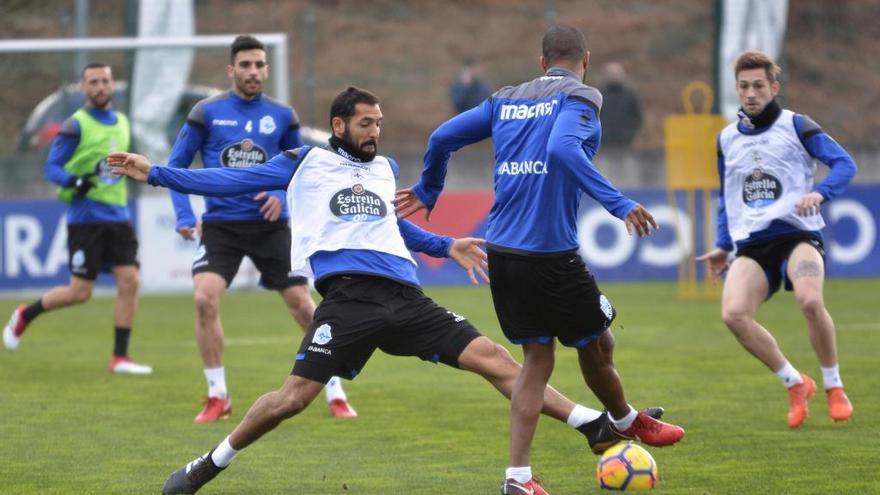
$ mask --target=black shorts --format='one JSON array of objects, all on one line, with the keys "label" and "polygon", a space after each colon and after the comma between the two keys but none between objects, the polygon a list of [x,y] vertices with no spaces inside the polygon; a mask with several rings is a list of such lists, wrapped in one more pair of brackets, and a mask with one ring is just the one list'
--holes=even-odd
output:
[{"label": "black shorts", "polygon": [[500,325],[506,337],[515,344],[548,343],[557,337],[563,345],[571,347],[582,347],[594,340],[608,329],[617,314],[611,304],[598,288],[594,278],[576,251],[548,255],[522,255],[498,251],[490,247],[488,253],[490,284],[494,304]]},{"label": "black shorts", "polygon": [[292,286],[306,284],[308,280],[302,276],[291,276],[290,269],[291,235],[289,225],[283,221],[270,222],[262,221],[252,222],[203,222],[200,243],[193,262],[192,269],[193,275],[205,272],[216,273],[224,278],[228,288],[238,271],[244,256],[248,256],[261,273],[260,285],[272,290],[282,290]]},{"label": "black shorts", "polygon": [[93,223],[68,225],[67,229],[68,233],[67,242],[69,257],[69,268],[72,275],[87,280],[95,280],[99,272],[108,272],[112,267],[129,265],[138,266],[137,256],[138,244],[132,225],[127,222],[116,222],[112,223]]},{"label": "black shorts", "polygon": [[797,245],[804,243],[810,244],[817,250],[825,262],[825,253],[822,241],[810,232],[805,232],[787,235],[772,239],[754,242],[740,248],[736,251],[736,257],[747,257],[757,262],[763,270],[767,278],[769,289],[768,288],[767,300],[780,289],[783,279],[785,290],[792,291],[793,287],[791,281],[786,274],[786,270],[789,257]]},{"label": "black shorts", "polygon": [[316,310],[313,321],[303,339],[291,374],[324,383],[336,375],[350,380],[360,373],[376,348],[388,354],[400,356],[415,356],[434,363],[441,362],[453,367],[458,367],[458,358],[469,343],[480,336],[476,329],[464,318],[441,307],[425,295],[420,289],[384,278],[365,275],[337,275],[319,285],[323,298]]}]

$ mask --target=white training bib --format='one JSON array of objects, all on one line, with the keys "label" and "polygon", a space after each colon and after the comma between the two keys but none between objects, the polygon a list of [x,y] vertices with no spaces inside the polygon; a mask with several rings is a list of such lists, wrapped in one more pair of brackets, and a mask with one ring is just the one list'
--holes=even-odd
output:
[{"label": "white training bib", "polygon": [[401,257],[416,265],[403,241],[391,201],[394,197],[396,182],[391,165],[385,157],[377,155],[373,161],[364,163],[349,160],[331,151],[320,148],[310,148],[300,163],[288,186],[287,197],[292,233],[291,256],[291,270],[296,271],[305,268],[311,255],[319,251],[335,251],[343,249],[360,249],[386,253]]},{"label": "white training bib", "polygon": [[816,166],[814,161],[802,144],[794,126],[794,113],[784,109],[772,126],[761,134],[751,135],[740,133],[735,122],[722,129],[719,140],[725,162],[724,179],[724,198],[729,230],[732,240],[736,242],[746,239],[753,233],[766,229],[773,220],[781,220],[802,230],[811,231],[821,230],[825,225],[821,215],[800,216],[795,213],[795,205],[802,196],[812,191]]}]

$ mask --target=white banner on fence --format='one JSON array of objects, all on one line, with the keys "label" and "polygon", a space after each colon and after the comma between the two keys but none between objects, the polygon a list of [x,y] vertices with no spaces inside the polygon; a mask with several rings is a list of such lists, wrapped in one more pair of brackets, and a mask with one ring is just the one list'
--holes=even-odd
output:
[{"label": "white banner on fence", "polygon": [[740,105],[736,92],[733,70],[736,58],[742,52],[748,50],[761,50],[778,62],[781,53],[787,24],[788,0],[724,0],[723,7],[718,48],[719,52],[718,75],[721,113],[730,121],[734,121]]},{"label": "white banner on fence", "polygon": [[[184,292],[193,290],[191,269],[194,256],[198,246],[198,241],[186,241],[175,231],[176,219],[171,201],[167,194],[142,196],[137,200],[138,222],[139,256],[141,264],[141,291],[145,293],[168,292]],[[255,288],[259,280],[259,273],[249,259],[245,258],[231,288]],[[204,210],[204,199],[198,196],[191,196],[191,200],[196,217],[200,217]]]}]

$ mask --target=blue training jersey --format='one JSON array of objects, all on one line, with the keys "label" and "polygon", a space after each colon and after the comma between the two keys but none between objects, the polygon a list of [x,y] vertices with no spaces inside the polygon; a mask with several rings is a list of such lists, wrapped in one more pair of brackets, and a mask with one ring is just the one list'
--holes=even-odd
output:
[{"label": "blue training jersey", "polygon": [[[284,150],[296,148],[302,145],[298,120],[294,108],[259,93],[253,100],[245,100],[230,90],[201,101],[194,106],[178,136],[170,155],[168,165],[177,168],[189,168],[196,152],[200,151],[204,168],[248,168],[264,162]],[[259,210],[263,202],[255,200],[255,193],[226,197],[206,197],[206,210],[203,221],[261,221],[263,217]],[[189,199],[185,194],[170,191],[177,218],[177,228],[195,226],[196,220]],[[281,219],[288,217],[284,191],[266,189],[269,193],[279,198],[284,206]]]},{"label": "blue training jersey", "polygon": [[[294,152],[285,152],[274,157],[266,163],[247,168],[221,168],[189,170],[153,165],[146,182],[152,185],[167,187],[175,191],[202,195],[212,199],[228,197],[265,190],[282,190],[286,191],[300,162],[308,153],[309,147],[305,146]],[[415,286],[419,285],[414,265],[408,260],[388,253],[362,249],[344,249],[333,251],[318,251],[311,256],[310,261],[316,284],[328,276],[342,274],[371,274]],[[447,257],[453,241],[451,237],[439,236],[422,229],[408,221],[398,219],[398,225],[407,249],[424,253],[434,257]],[[395,162],[389,159],[396,178],[398,173]],[[370,229],[373,222],[363,222],[361,228]]]},{"label": "blue training jersey", "polygon": [[[61,187],[68,187],[76,177],[66,171],[64,166],[70,160],[79,144],[80,140],[81,130],[78,122],[71,117],[63,123],[59,132],[52,142],[44,169],[45,178]],[[73,197],[67,212],[67,224],[73,224],[126,222],[130,220],[130,213],[127,206],[115,205],[97,201],[84,197]],[[108,125],[117,124],[118,118],[115,111],[95,108],[87,108],[88,113],[99,122]]]},{"label": "blue training jersey", "polygon": [[[815,121],[805,115],[795,114],[793,118],[794,126],[801,143],[808,154],[830,168],[828,176],[812,190],[820,193],[826,202],[841,195],[856,173],[858,166],[846,150],[823,130]],[[719,201],[716,246],[727,251],[734,251],[734,243],[730,234],[724,200],[725,157],[719,144],[717,148],[717,164],[720,180],[720,196]],[[736,243],[737,248],[756,242],[763,241],[803,231],[788,223],[780,220],[774,220],[766,229],[751,233],[748,238]],[[765,126],[753,128],[746,127],[742,122],[737,124],[737,131],[743,134],[754,135],[766,132],[776,121]],[[822,239],[821,230],[812,232],[817,239]]]},{"label": "blue training jersey", "polygon": [[494,147],[494,184],[495,200],[489,215],[487,239],[491,247],[512,252],[541,254],[577,250],[577,213],[582,192],[588,194],[615,216],[622,220],[636,204],[618,191],[591,163],[601,141],[600,109],[603,98],[597,89],[582,84],[573,72],[560,68],[551,68],[543,76],[517,86],[503,88],[474,109],[464,112],[444,123],[431,135],[424,158],[424,168],[420,182],[413,187],[414,192],[429,210],[433,208],[444,184],[448,160],[453,152],[464,146],[492,136]]}]

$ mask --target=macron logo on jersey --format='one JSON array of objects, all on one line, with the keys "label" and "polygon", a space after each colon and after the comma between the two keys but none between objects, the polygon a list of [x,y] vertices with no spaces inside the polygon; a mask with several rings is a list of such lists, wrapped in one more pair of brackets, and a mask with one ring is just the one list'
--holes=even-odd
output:
[{"label": "macron logo on jersey", "polygon": [[212,125],[217,126],[235,126],[239,125],[237,120],[227,119],[215,119],[212,121]]},{"label": "macron logo on jersey", "polygon": [[552,114],[555,108],[558,104],[558,100],[554,100],[547,102],[543,102],[532,105],[501,105],[499,120],[522,120],[547,116]]},{"label": "macron logo on jersey", "polygon": [[547,168],[545,163],[539,160],[535,161],[525,161],[519,162],[509,161],[511,162],[505,161],[500,164],[498,168],[498,175],[521,175],[534,174],[538,175],[543,174],[547,174]]}]

